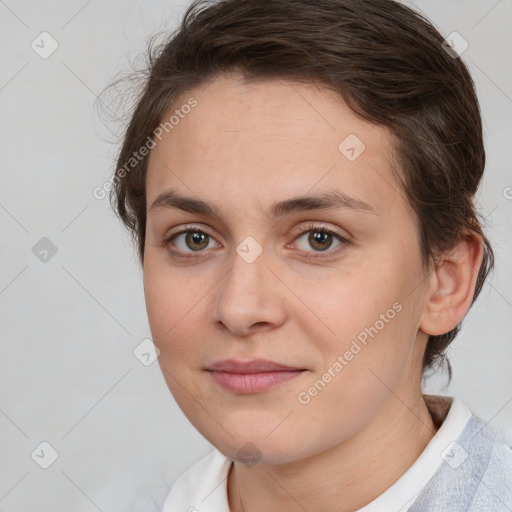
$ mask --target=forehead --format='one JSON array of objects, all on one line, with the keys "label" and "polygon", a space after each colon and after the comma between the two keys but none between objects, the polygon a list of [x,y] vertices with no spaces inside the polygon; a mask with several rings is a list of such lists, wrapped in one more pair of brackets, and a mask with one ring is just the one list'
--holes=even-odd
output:
[{"label": "forehead", "polygon": [[163,123],[192,99],[197,103],[192,109],[183,109],[178,123],[163,133],[150,155],[146,189],[148,206],[166,188],[178,189],[185,196],[196,195],[207,201],[229,208],[231,204],[271,204],[285,197],[302,196],[310,191],[325,192],[335,189],[371,204],[376,210],[394,207],[403,198],[392,172],[392,136],[388,130],[356,115],[336,93],[318,85],[279,80],[246,82],[238,75],[222,75],[213,81],[180,96],[163,118]]}]

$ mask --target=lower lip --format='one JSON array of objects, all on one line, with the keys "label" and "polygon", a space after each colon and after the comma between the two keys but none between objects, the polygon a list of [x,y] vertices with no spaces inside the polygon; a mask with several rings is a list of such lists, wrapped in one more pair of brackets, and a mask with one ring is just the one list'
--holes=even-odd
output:
[{"label": "lower lip", "polygon": [[217,371],[209,371],[213,379],[224,388],[230,391],[245,394],[257,393],[265,391],[279,384],[290,380],[302,375],[303,371],[276,371],[257,373],[252,373],[242,374]]}]

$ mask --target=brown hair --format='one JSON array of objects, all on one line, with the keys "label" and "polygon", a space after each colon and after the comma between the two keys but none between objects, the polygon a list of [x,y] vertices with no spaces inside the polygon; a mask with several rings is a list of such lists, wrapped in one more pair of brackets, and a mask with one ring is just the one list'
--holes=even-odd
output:
[{"label": "brown hair", "polygon": [[[177,97],[225,72],[242,71],[247,80],[280,78],[322,85],[338,93],[355,113],[390,130],[395,137],[396,176],[404,193],[417,215],[423,264],[427,269],[462,237],[475,233],[483,238],[484,258],[478,276],[473,301],[477,298],[494,261],[491,245],[483,233],[473,202],[485,166],[485,155],[479,106],[471,76],[463,62],[442,48],[443,37],[424,17],[394,0],[195,0],[187,10],[179,27],[161,46],[149,48],[149,65],[145,75],[145,86],[138,99],[119,154],[110,198],[117,214],[131,232],[137,244],[140,261],[144,263],[146,208],[145,180],[148,157],[141,158],[128,172],[125,163],[153,137],[155,131]],[[450,332],[429,338],[423,361],[423,370],[445,363],[451,378],[451,367],[443,353],[460,329],[459,325]]]}]

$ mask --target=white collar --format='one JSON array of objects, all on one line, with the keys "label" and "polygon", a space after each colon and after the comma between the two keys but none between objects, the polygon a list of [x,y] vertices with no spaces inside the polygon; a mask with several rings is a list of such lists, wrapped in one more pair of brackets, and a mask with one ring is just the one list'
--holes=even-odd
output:
[{"label": "white collar", "polygon": [[223,455],[218,449],[214,448],[209,454],[197,462],[184,473],[175,483],[166,499],[162,512],[192,511],[211,512],[230,512],[227,496],[227,478],[232,461]]},{"label": "white collar", "polygon": [[[370,503],[356,512],[397,512],[407,510],[414,502],[424,487],[443,463],[443,456],[451,444],[458,439],[472,415],[468,407],[457,398],[423,395],[428,407],[432,414],[442,419],[446,415],[442,424],[430,442],[418,458],[402,477],[383,493]],[[166,499],[162,512],[170,512],[194,510],[205,512],[230,512],[227,497],[227,479],[232,460],[224,456],[221,452],[215,449],[188,469],[175,483]],[[451,401],[448,414],[445,413]]]}]

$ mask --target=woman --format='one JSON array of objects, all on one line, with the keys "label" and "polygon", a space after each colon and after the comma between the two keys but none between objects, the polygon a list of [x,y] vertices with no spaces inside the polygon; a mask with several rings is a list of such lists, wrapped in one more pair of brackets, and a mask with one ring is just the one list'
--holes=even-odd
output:
[{"label": "woman", "polygon": [[117,212],[135,237],[142,265],[148,316],[163,375],[181,410],[215,449],[173,484],[163,511],[247,512],[269,510],[399,511],[512,510],[512,451],[457,398],[423,395],[421,377],[445,363],[444,352],[458,332],[462,320],[479,293],[493,262],[493,251],[479,224],[473,202],[486,163],[479,106],[468,70],[459,57],[462,36],[445,40],[427,20],[393,0],[222,0],[211,3],[195,2],[188,10],[178,31],[154,54],[144,92],[136,105],[118,160],[112,197]]}]

